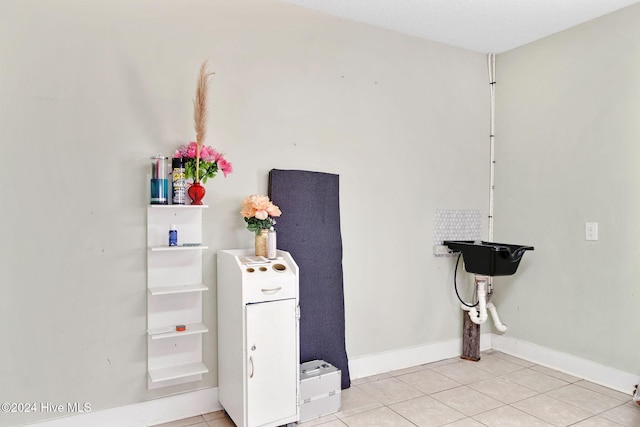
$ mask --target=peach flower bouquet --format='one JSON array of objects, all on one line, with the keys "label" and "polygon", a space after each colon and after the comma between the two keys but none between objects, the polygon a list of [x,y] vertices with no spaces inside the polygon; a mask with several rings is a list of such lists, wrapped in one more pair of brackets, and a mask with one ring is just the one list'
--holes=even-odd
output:
[{"label": "peach flower bouquet", "polygon": [[247,224],[247,229],[257,234],[259,234],[261,230],[268,230],[276,224],[275,217],[279,217],[282,213],[278,206],[277,206],[270,201],[269,197],[262,195],[250,195],[244,199],[242,209],[240,212]]}]

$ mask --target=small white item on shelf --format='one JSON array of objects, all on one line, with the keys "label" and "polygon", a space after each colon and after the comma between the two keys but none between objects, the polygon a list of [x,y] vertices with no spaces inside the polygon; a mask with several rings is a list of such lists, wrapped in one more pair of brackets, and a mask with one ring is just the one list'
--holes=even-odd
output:
[{"label": "small white item on shelf", "polygon": [[277,259],[276,258],[276,254],[277,248],[276,250],[277,242],[277,235],[275,230],[272,226],[268,232],[267,243],[267,258],[271,260]]}]

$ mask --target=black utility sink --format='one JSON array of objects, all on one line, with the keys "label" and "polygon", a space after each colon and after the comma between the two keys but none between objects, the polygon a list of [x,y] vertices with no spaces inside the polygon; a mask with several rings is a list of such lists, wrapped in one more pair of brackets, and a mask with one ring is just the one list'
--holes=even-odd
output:
[{"label": "black utility sink", "polygon": [[523,255],[528,250],[534,250],[534,246],[528,246],[479,241],[445,241],[442,243],[450,248],[454,252],[461,252],[464,260],[465,270],[470,273],[488,276],[502,276],[513,275],[516,271]]}]

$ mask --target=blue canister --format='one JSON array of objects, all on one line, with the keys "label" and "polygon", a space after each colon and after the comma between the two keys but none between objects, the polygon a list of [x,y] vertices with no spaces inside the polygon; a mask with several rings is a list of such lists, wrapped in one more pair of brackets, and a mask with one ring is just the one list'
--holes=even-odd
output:
[{"label": "blue canister", "polygon": [[171,224],[173,225],[170,225],[169,236],[169,246],[177,246],[178,244],[178,234],[176,226],[176,225]]},{"label": "blue canister", "polygon": [[157,155],[151,158],[151,170],[150,193],[150,204],[159,204],[164,205],[168,204],[169,196],[169,188],[168,181],[169,171],[167,163],[168,157],[160,155]]}]

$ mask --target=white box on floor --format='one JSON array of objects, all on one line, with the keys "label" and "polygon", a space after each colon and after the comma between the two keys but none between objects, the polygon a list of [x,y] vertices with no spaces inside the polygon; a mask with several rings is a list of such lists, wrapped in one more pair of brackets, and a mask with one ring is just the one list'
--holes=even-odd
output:
[{"label": "white box on floor", "polygon": [[341,406],[341,371],[330,364],[322,360],[314,360],[300,364],[300,423],[337,412]]}]

